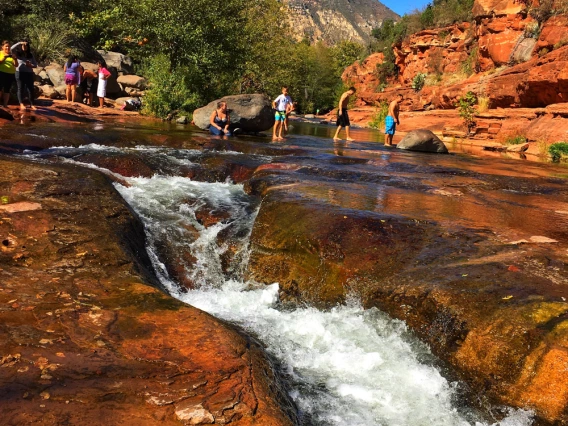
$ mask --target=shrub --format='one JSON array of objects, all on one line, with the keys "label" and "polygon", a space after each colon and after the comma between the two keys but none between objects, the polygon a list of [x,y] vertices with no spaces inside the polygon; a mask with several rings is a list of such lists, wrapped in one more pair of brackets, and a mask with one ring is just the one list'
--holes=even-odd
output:
[{"label": "shrub", "polygon": [[185,113],[192,113],[200,104],[199,96],[192,90],[192,70],[187,67],[170,68],[170,63],[166,55],[160,54],[150,59],[143,64],[144,74],[150,83],[144,98],[144,112],[164,119],[171,111],[181,111]]},{"label": "shrub", "polygon": [[384,123],[385,119],[388,114],[389,104],[385,101],[381,101],[378,108],[376,112],[373,116],[368,126],[375,129],[380,129],[384,128]]},{"label": "shrub", "polygon": [[475,111],[474,106],[476,103],[476,97],[473,92],[469,91],[463,96],[458,99],[456,106],[458,109],[460,117],[461,117],[468,132],[471,132],[475,126],[474,115]]},{"label": "shrub", "polygon": [[476,46],[471,49],[467,59],[462,63],[462,72],[468,76],[469,76],[475,72],[477,67],[477,63],[479,48]]},{"label": "shrub", "polygon": [[542,57],[549,53],[549,50],[547,48],[544,48],[540,49],[538,53],[539,57]]},{"label": "shrub", "polygon": [[554,44],[553,49],[558,49],[568,44],[568,38],[563,38],[558,42]]},{"label": "shrub", "polygon": [[511,136],[506,139],[505,143],[508,145],[516,145],[523,144],[527,142],[527,138],[525,136],[519,135],[515,135],[517,136]]},{"label": "shrub", "polygon": [[551,145],[548,149],[548,151],[551,157],[553,162],[559,162],[562,160],[566,161],[568,158],[568,143],[564,142],[559,142]]},{"label": "shrub", "polygon": [[418,73],[413,79],[412,83],[412,87],[415,92],[419,92],[423,87],[425,83],[426,74],[422,73]]},{"label": "shrub", "polygon": [[56,62],[63,63],[70,54],[75,53],[71,47],[72,38],[67,26],[61,21],[48,22],[44,21],[39,21],[38,23],[28,28],[28,34],[34,54],[38,62],[43,63]]},{"label": "shrub", "polygon": [[490,107],[490,98],[487,96],[478,96],[477,99],[478,109],[476,110],[480,113],[482,113],[488,111]]},{"label": "shrub", "polygon": [[538,38],[540,34],[540,26],[538,22],[531,22],[526,25],[524,32],[524,36],[527,38],[531,38],[538,39]]},{"label": "shrub", "polygon": [[554,0],[544,0],[540,2],[538,7],[533,8],[529,11],[529,15],[533,18],[540,24],[544,23],[547,20],[554,14],[553,5],[554,7]]}]

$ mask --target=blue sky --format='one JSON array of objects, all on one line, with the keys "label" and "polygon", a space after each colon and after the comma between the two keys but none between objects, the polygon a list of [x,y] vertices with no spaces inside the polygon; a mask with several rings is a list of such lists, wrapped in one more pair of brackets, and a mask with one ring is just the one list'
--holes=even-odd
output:
[{"label": "blue sky", "polygon": [[421,9],[430,2],[427,0],[381,0],[381,2],[394,11],[398,14],[402,16],[403,14],[411,12],[416,9]]}]

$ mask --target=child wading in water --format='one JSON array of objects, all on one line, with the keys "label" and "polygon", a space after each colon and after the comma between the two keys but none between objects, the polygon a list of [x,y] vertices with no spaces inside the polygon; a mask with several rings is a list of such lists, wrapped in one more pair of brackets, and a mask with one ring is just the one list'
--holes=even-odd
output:
[{"label": "child wading in water", "polygon": [[288,89],[285,85],[282,89],[282,94],[280,95],[273,101],[272,106],[276,111],[275,114],[275,121],[273,133],[273,141],[283,140],[282,133],[285,123],[287,116],[287,112],[289,112],[289,108],[293,108],[293,104],[292,100],[288,94]]},{"label": "child wading in water", "polygon": [[394,100],[390,103],[387,117],[385,119],[385,136],[386,134],[385,146],[392,146],[393,139],[396,129],[396,125],[400,125],[399,118],[399,104],[403,98],[402,94],[398,94]]},{"label": "child wading in water", "polygon": [[350,122],[347,109],[349,101],[350,96],[354,94],[356,90],[354,87],[350,87],[347,91],[343,93],[341,97],[339,102],[337,122],[336,120],[337,130],[333,139],[335,140],[339,140],[339,134],[342,127],[345,127],[346,133],[346,141],[351,141],[355,140],[350,137]]},{"label": "child wading in water", "polygon": [[99,69],[98,72],[98,77],[99,81],[98,82],[97,95],[99,99],[99,108],[104,108],[104,99],[106,96],[106,87],[108,78],[111,76],[111,73],[108,71],[106,63],[104,60],[98,62]]}]

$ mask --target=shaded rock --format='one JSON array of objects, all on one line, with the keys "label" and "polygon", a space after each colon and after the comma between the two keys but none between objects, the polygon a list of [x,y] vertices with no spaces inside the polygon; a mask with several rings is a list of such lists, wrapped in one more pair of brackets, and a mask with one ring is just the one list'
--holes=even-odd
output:
[{"label": "shaded rock", "polygon": [[135,88],[141,90],[145,90],[147,82],[145,78],[140,76],[132,75],[121,75],[117,78],[117,82],[124,88]]},{"label": "shaded rock", "polygon": [[40,87],[43,96],[50,99],[56,99],[60,98],[60,94],[59,93],[53,86],[49,85],[44,85]]},{"label": "shaded rock", "polygon": [[145,91],[130,87],[126,87],[125,86],[124,91],[128,96],[135,97],[142,97],[145,95]]},{"label": "shaded rock", "polygon": [[48,76],[50,81],[52,85],[56,87],[60,86],[65,85],[65,73],[62,65],[53,63],[45,67],[45,71]]},{"label": "shaded rock", "polygon": [[98,72],[98,66],[96,63],[86,62],[81,62],[81,64],[83,67],[85,71],[90,71],[95,73],[96,75]]},{"label": "shaded rock", "polygon": [[231,122],[234,127],[238,127],[247,132],[260,132],[270,129],[274,124],[274,115],[272,111],[271,102],[267,95],[256,94],[250,95],[239,95],[227,96],[212,102],[205,106],[194,111],[193,116],[193,120],[196,125],[202,129],[208,129],[210,116],[213,111],[217,108],[217,102],[222,101],[227,102],[228,108],[230,110]]},{"label": "shaded rock", "polygon": [[102,50],[96,50],[102,56],[110,70],[110,67],[115,68],[119,75],[129,74],[133,74],[133,65],[132,60],[130,57],[120,53]]},{"label": "shaded rock", "polygon": [[58,97],[64,98],[66,97],[66,93],[67,87],[64,83],[63,85],[56,86],[52,89],[60,96]]},{"label": "shaded rock", "polygon": [[184,125],[189,123],[189,120],[187,116],[182,116],[176,119],[176,123],[180,124],[184,124]]},{"label": "shaded rock", "polygon": [[400,149],[412,151],[439,153],[449,153],[443,142],[432,132],[430,130],[418,129],[410,132],[397,144],[397,148]]},{"label": "shaded rock", "polygon": [[12,121],[14,120],[14,116],[8,111],[3,108],[0,108],[0,119],[5,120]]},{"label": "shaded rock", "polygon": [[51,82],[49,77],[47,73],[44,68],[39,67],[34,69],[35,77],[35,81],[40,83],[41,85],[45,85],[50,83]]}]

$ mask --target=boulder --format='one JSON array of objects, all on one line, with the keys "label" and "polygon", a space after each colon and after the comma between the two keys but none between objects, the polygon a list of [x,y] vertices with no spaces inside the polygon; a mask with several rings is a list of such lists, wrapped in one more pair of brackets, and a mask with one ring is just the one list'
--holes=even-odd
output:
[{"label": "boulder", "polygon": [[187,116],[182,116],[176,119],[176,121],[177,124],[184,124],[182,125],[188,124],[189,121]]},{"label": "boulder", "polygon": [[67,86],[64,84],[62,85],[61,85],[54,87],[54,91],[58,93],[61,97],[65,98]]},{"label": "boulder", "polygon": [[45,67],[45,71],[52,85],[56,87],[63,85],[65,85],[65,73],[62,65],[53,63]]},{"label": "boulder", "polygon": [[140,76],[132,75],[122,75],[118,77],[117,82],[123,86],[121,87],[128,88],[135,88],[141,90],[145,90],[147,82],[145,78]]},{"label": "boulder", "polygon": [[95,73],[96,75],[98,72],[98,68],[99,68],[97,64],[89,62],[81,62],[82,67],[87,71],[87,70]]},{"label": "boulder", "polygon": [[211,114],[216,108],[218,102],[223,101],[227,103],[233,125],[240,128],[246,132],[260,132],[270,129],[274,124],[274,115],[272,111],[270,99],[266,95],[258,94],[248,94],[244,95],[239,95],[227,96],[212,102],[205,106],[194,111],[193,116],[194,123],[201,129],[207,129],[209,126],[209,119]]},{"label": "boulder", "polygon": [[4,120],[13,121],[14,119],[13,115],[8,111],[6,109],[0,108],[0,120]]},{"label": "boulder", "polygon": [[424,129],[419,129],[410,132],[397,144],[397,148],[405,150],[414,151],[438,153],[448,153],[448,151],[444,144],[432,131]]},{"label": "boulder", "polygon": [[34,69],[35,78],[34,79],[36,83],[37,81],[41,85],[49,84],[51,82],[50,81],[49,77],[44,68],[39,67]]},{"label": "boulder", "polygon": [[506,151],[509,152],[523,152],[527,151],[529,147],[529,143],[523,143],[525,144],[512,145],[507,147]]},{"label": "boulder", "polygon": [[128,96],[135,97],[141,97],[145,95],[145,91],[141,90],[131,87],[126,87],[125,86],[124,91]]},{"label": "boulder", "polygon": [[45,84],[47,85],[44,85],[40,86],[40,88],[44,97],[51,99],[58,99],[60,96],[53,86]]},{"label": "boulder", "polygon": [[115,104],[115,105],[119,107],[125,104],[127,100],[131,99],[133,98],[129,96],[127,97],[120,97],[114,100]]},{"label": "boulder", "polygon": [[132,60],[130,57],[117,52],[111,52],[103,50],[96,51],[102,56],[110,70],[111,67],[115,67],[119,75],[129,74],[133,73],[133,65]]},{"label": "boulder", "polygon": [[106,88],[107,96],[115,97],[123,94],[123,88],[117,81],[119,74],[117,68],[113,67],[109,67],[108,69],[111,74],[107,81],[107,86]]}]

